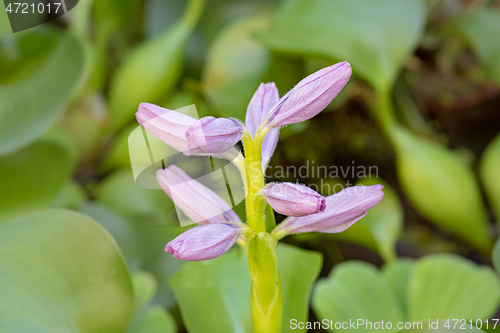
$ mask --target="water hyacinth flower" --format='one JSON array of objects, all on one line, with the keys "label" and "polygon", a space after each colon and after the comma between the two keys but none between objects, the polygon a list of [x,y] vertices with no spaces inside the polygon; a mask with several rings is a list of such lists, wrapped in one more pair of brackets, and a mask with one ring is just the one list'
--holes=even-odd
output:
[{"label": "water hyacinth flower", "polygon": [[[222,118],[206,117],[199,120],[148,104],[141,104],[137,117],[143,127],[168,144],[188,155],[206,155],[229,158],[239,168],[245,187],[246,224],[241,223],[237,215],[222,198],[174,165],[157,172],[157,180],[165,192],[188,217],[200,225],[188,230],[167,244],[165,250],[178,259],[195,261],[215,258],[228,251],[236,241],[245,248],[251,280],[251,307],[254,332],[277,333],[281,331],[282,309],[282,294],[278,263],[278,240],[289,234],[313,231],[331,233],[343,231],[366,215],[367,211],[383,198],[382,185],[349,188],[326,198],[306,186],[291,183],[271,184],[266,185],[263,172],[275,150],[279,134],[279,127],[307,120],[313,117],[325,108],[345,86],[352,73],[350,65],[346,61],[323,69],[305,78],[280,99],[275,83],[261,84],[250,101],[245,119],[246,129],[239,121]],[[265,214],[269,204],[276,212],[290,216],[270,232],[269,227],[275,224],[272,214]],[[245,148],[245,157],[234,146],[241,138]]]},{"label": "water hyacinth flower", "polygon": [[184,152],[185,156],[196,155],[211,155],[214,153],[224,153],[234,146],[241,138],[244,129],[242,124],[235,120],[224,118],[217,118],[209,116],[197,120],[185,133],[188,144]]},{"label": "water hyacinth flower", "polygon": [[306,186],[292,183],[272,183],[267,185],[263,188],[262,192],[267,201],[276,212],[284,215],[298,217],[318,213],[324,211],[326,206],[326,199],[318,193]]},{"label": "water hyacinth flower", "polygon": [[204,185],[193,179],[181,169],[173,164],[168,167],[169,168],[157,170],[157,180],[164,191],[171,199],[177,207],[181,209],[191,220],[199,224],[219,223],[228,222],[240,222],[239,217],[222,198]]},{"label": "water hyacinth flower", "polygon": [[[270,83],[261,83],[248,104],[245,120],[245,126],[253,138],[257,130],[257,129],[265,118],[274,105],[279,101],[279,93],[275,84],[272,82]],[[279,128],[275,128],[266,135],[263,141],[261,151],[261,159],[262,169],[266,168],[276,148],[279,137]]]},{"label": "water hyacinth flower", "polygon": [[301,81],[285,95],[278,102],[269,113],[262,123],[262,130],[283,126],[304,121],[313,117],[323,110],[340,92],[348,82],[352,73],[352,70],[348,62],[341,62],[329,67],[324,68],[308,76]]},{"label": "water hyacinth flower", "polygon": [[292,217],[287,219],[278,226],[272,233],[281,239],[284,235],[308,232],[337,233],[345,230],[366,215],[368,210],[377,205],[382,199],[384,195],[382,191],[384,185],[374,185],[370,186],[356,186],[347,188],[326,198],[326,208],[324,212],[302,217]]},{"label": "water hyacinth flower", "polygon": [[165,246],[165,251],[171,254],[177,259],[192,261],[196,261],[212,259],[217,257],[228,251],[236,241],[246,226],[242,224],[230,223],[213,224],[198,226],[188,230],[181,234]]}]

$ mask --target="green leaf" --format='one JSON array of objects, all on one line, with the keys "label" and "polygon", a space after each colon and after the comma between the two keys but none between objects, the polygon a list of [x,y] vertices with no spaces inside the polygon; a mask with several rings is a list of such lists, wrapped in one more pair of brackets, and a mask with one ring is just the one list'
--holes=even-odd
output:
[{"label": "green leaf", "polygon": [[109,234],[93,220],[79,213],[60,209],[51,209],[22,216],[0,226],[0,316],[0,326],[3,332],[15,333],[38,332],[124,332],[132,315],[133,307],[133,292],[131,280],[119,249]]},{"label": "green leaf", "polygon": [[500,172],[497,171],[500,169],[500,135],[497,136],[487,147],[482,156],[479,168],[479,172],[481,180],[490,203],[496,215],[497,223],[500,223]]},{"label": "green leaf", "polygon": [[32,75],[43,66],[48,57],[52,54],[55,48],[61,40],[59,33],[51,29],[43,30],[32,29],[28,32],[6,36],[2,36],[2,45],[0,47],[0,75],[2,84],[9,84],[21,81]]},{"label": "green leaf", "polygon": [[290,332],[307,332],[304,330],[290,329],[290,322],[293,318],[299,321],[307,321],[309,309],[309,300],[312,288],[321,270],[323,258],[319,252],[309,251],[285,244],[280,244],[278,248],[278,264],[282,281],[283,295],[283,315],[281,333]]},{"label": "green leaf", "polygon": [[384,184],[384,197],[380,203],[369,211],[367,215],[348,229],[340,233],[331,235],[333,238],[352,242],[374,249],[379,252],[382,257],[387,261],[394,260],[397,256],[395,247],[398,239],[401,233],[404,221],[404,214],[402,206],[398,196],[391,187],[379,178],[364,178],[358,183],[365,186],[379,184]]},{"label": "green leaf", "polygon": [[156,292],[158,288],[157,282],[152,274],[144,271],[142,271],[135,274],[132,279],[134,290],[134,307],[135,311],[138,311],[145,307],[152,298]]},{"label": "green leaf", "polygon": [[244,121],[247,105],[261,81],[271,61],[271,53],[262,46],[254,37],[254,33],[263,31],[268,27],[270,20],[269,14],[262,14],[257,16],[242,19],[228,26],[217,36],[209,52],[203,78],[203,88],[209,100],[224,117],[232,116]]},{"label": "green leaf", "polygon": [[140,246],[138,236],[131,224],[112,209],[98,202],[86,202],[79,207],[80,211],[98,222],[111,234],[118,244],[124,256],[130,271],[135,272],[141,267],[142,259]]},{"label": "green leaf", "polygon": [[134,288],[134,314],[127,333],[156,333],[174,333],[176,329],[175,321],[168,311],[159,306],[148,307],[148,304],[152,299],[158,288],[157,282],[152,274],[148,272],[142,271],[135,274],[132,279]]},{"label": "green leaf", "polygon": [[[253,332],[250,308],[250,279],[246,257],[241,249],[237,248],[218,258],[208,261],[187,263],[170,281],[180,307],[182,316],[188,331],[192,333],[207,332]],[[282,332],[294,332],[298,330],[290,330],[290,320],[294,318],[303,321],[307,321],[309,293],[321,267],[321,257],[319,253],[304,250],[280,243],[278,250],[278,261],[283,291],[283,318]]]},{"label": "green leaf", "polygon": [[419,0],[409,0],[405,1],[393,0],[351,0],[347,1],[337,0],[287,0],[282,4],[270,30],[258,37],[273,49],[284,52],[324,56],[350,62],[354,73],[362,77],[379,90],[389,90],[408,56],[412,53],[419,41],[424,30],[426,17],[425,5]]},{"label": "green leaf", "polygon": [[167,281],[185,263],[175,259],[164,252],[165,245],[185,229],[179,227],[178,217],[171,201],[162,190],[147,190],[139,187],[135,182],[130,169],[125,169],[114,173],[103,182],[97,190],[97,200],[113,210],[112,214],[116,216],[117,212],[119,216],[111,226],[106,220],[105,215],[99,220],[113,235],[124,250],[128,263],[133,270],[140,269],[145,270],[154,274],[159,284],[158,302],[171,307],[176,302]]},{"label": "green leaf", "polygon": [[500,32],[500,12],[484,7],[463,15],[456,20],[452,22],[448,28],[452,31],[460,35],[470,46],[476,54],[481,62],[486,74],[500,83],[500,43],[498,39]]},{"label": "green leaf", "polygon": [[485,319],[494,314],[500,304],[500,282],[498,277],[490,267],[484,266],[480,267],[456,255],[448,254],[428,255],[415,264],[409,283],[408,296],[409,321],[427,321],[431,319],[449,319],[454,318],[467,319]]},{"label": "green leaf", "polygon": [[138,107],[141,102],[156,102],[163,96],[171,92],[178,80],[182,71],[184,48],[199,18],[205,0],[190,0],[183,16],[175,25],[163,33],[136,46],[119,67],[112,78],[110,89],[110,114],[115,126],[120,127],[133,119]]},{"label": "green leaf", "polygon": [[173,217],[170,211],[173,211],[173,204],[166,194],[161,190],[150,190],[139,187],[135,182],[131,169],[129,168],[117,171],[103,181],[97,189],[96,199],[127,218],[132,217],[148,217],[156,222],[165,224],[169,222],[172,224],[177,221],[172,221]]},{"label": "green leaf", "polygon": [[84,65],[84,54],[81,46],[73,36],[68,33],[61,41],[42,67],[27,79],[13,84],[0,86],[0,155],[11,153],[28,145],[47,131],[53,124],[70,99],[74,90],[78,85]]},{"label": "green leaf", "polygon": [[155,306],[150,309],[141,317],[136,321],[132,322],[126,333],[176,333],[176,327],[175,322],[173,318],[170,313],[159,306]]},{"label": "green leaf", "polygon": [[189,333],[228,332],[242,332],[253,333],[250,309],[250,278],[246,258],[242,250],[238,248],[229,252],[218,258],[212,260],[200,262],[189,262],[174,276],[169,280],[179,305],[183,320]]},{"label": "green leaf", "polygon": [[414,263],[413,259],[405,258],[400,258],[385,265],[382,270],[382,274],[385,279],[390,287],[392,288],[394,293],[398,300],[400,308],[402,309],[404,313],[407,313],[407,299],[409,280],[412,274]]},{"label": "green leaf", "polygon": [[72,168],[72,158],[65,149],[55,142],[48,140],[42,140],[22,150],[6,156],[0,157],[0,182],[2,189],[0,192],[0,222],[17,215],[41,208],[49,207],[58,194],[58,193],[67,181]]},{"label": "green leaf", "polygon": [[[404,320],[404,315],[397,298],[390,286],[373,265],[362,262],[350,261],[338,265],[333,269],[328,278],[319,280],[313,294],[312,304],[315,312],[319,318],[331,320],[335,322],[348,322],[352,320],[362,319],[372,322],[388,321],[394,323]],[[364,325],[352,331],[365,332],[375,332],[380,330],[372,329],[367,329]],[[395,324],[392,329],[383,330],[391,333],[397,331]],[[334,332],[333,328],[328,330]]]},{"label": "green leaf", "polygon": [[461,161],[459,157],[438,143],[419,138],[403,128],[398,128],[392,133],[395,146],[398,178],[405,193],[410,202],[417,210],[421,214],[432,223],[456,235],[486,253],[491,251],[492,242],[479,187],[476,178],[470,169]]}]

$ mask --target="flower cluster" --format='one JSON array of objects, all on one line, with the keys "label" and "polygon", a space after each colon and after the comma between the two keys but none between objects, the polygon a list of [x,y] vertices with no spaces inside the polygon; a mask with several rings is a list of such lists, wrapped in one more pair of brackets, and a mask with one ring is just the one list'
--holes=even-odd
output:
[{"label": "flower cluster", "polygon": [[[345,61],[320,70],[305,78],[280,99],[275,83],[260,84],[248,106],[244,125],[238,120],[222,118],[205,117],[198,120],[177,112],[146,103],[141,104],[136,115],[139,122],[145,129],[172,147],[187,155],[210,156],[229,159],[239,167],[245,178],[245,158],[234,145],[242,139],[259,145],[260,157],[260,168],[266,169],[277,145],[280,127],[310,119],[319,113],[332,101],[348,82],[352,72],[350,65]],[[199,225],[185,232],[167,244],[165,250],[178,259],[197,261],[215,258],[226,252],[239,238],[243,242],[247,235],[256,234],[251,226],[243,223],[227,203],[211,190],[190,177],[175,165],[157,171],[158,182],[166,193],[187,216]],[[382,185],[352,187],[325,198],[308,187],[292,183],[273,183],[265,185],[255,191],[255,196],[278,212],[289,217],[272,231],[271,235],[277,240],[289,234],[308,232],[338,233],[344,230],[366,215],[368,210],[378,204],[383,196]]]}]

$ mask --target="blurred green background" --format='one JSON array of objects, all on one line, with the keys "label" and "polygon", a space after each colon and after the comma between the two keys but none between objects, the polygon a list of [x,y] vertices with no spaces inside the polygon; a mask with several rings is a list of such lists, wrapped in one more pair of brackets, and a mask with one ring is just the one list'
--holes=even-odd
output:
[{"label": "blurred green background", "polygon": [[[182,231],[173,204],[161,190],[146,190],[134,184],[128,148],[128,135],[138,126],[134,116],[141,101],[172,109],[195,104],[199,114],[244,119],[247,104],[260,82],[275,81],[282,96],[305,76],[339,61],[349,61],[354,71],[351,80],[338,97],[314,119],[283,128],[267,180],[301,182],[328,196],[336,184],[386,184],[384,200],[350,229],[340,234],[308,234],[286,238],[279,254],[284,290],[283,332],[291,331],[289,321],[361,319],[392,321],[464,318],[485,331],[493,331],[493,322],[486,328],[484,319],[499,317],[500,279],[493,266],[500,266],[500,246],[495,247],[500,221],[500,1],[462,0],[285,0],[268,1],[210,0],[81,0],[71,12],[49,23],[18,33],[0,34],[0,332],[251,332],[248,272],[244,255],[238,249],[207,263],[185,263],[163,252],[164,245]],[[276,175],[276,166],[297,168],[313,163],[317,166],[376,167],[376,177],[366,178],[350,172],[333,177]]]}]

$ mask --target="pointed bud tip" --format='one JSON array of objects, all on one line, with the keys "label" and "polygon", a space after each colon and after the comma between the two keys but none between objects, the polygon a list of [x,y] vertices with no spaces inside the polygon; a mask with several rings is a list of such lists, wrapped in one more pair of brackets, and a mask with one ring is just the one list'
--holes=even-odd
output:
[{"label": "pointed bud tip", "polygon": [[318,212],[324,212],[326,208],[326,198],[324,197],[322,197],[318,203]]}]

